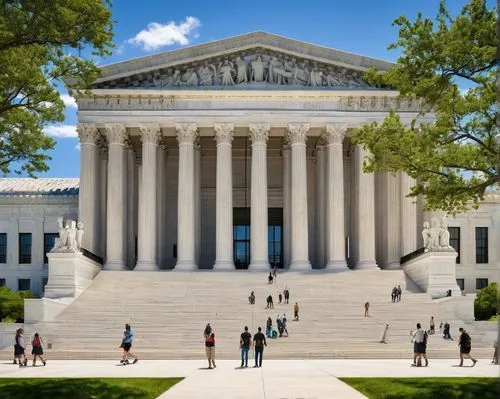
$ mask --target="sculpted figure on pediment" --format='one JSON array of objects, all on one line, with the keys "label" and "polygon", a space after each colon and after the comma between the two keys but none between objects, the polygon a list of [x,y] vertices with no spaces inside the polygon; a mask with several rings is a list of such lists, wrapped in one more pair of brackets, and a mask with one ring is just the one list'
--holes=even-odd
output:
[{"label": "sculpted figure on pediment", "polygon": [[322,79],[323,72],[318,69],[316,65],[315,65],[311,71],[310,73],[310,77],[309,82],[311,87],[312,86],[316,87],[318,86],[322,86],[323,77]]},{"label": "sculpted figure on pediment", "polygon": [[291,61],[287,61],[284,65],[286,72],[290,73],[288,80],[288,84],[294,86],[303,86],[307,85],[309,76],[307,69],[303,63],[302,65],[302,69],[293,57]]},{"label": "sculpted figure on pediment", "polygon": [[256,58],[256,60],[251,62],[251,80],[257,82],[261,82],[265,80],[265,66],[260,55]]},{"label": "sculpted figure on pediment", "polygon": [[206,60],[203,66],[198,70],[199,80],[199,85],[202,86],[210,86],[214,83],[213,79],[214,79],[217,73],[216,68],[213,64],[209,64]]},{"label": "sculpted figure on pediment", "polygon": [[182,86],[198,86],[198,77],[196,73],[193,68],[189,68],[186,72],[182,77],[182,81],[181,79],[180,83]]},{"label": "sculpted figure on pediment", "polygon": [[242,58],[238,56],[235,61],[236,67],[236,83],[239,84],[246,83],[248,82],[248,78],[247,63]]},{"label": "sculpted figure on pediment", "polygon": [[233,65],[230,61],[226,59],[224,63],[220,63],[218,69],[218,76],[220,80],[221,85],[226,86],[235,84],[234,79],[236,72]]},{"label": "sculpted figure on pediment", "polygon": [[363,81],[362,80],[358,75],[357,72],[353,72],[352,75],[349,80],[349,87],[360,87],[364,85]]},{"label": "sculpted figure on pediment", "polygon": [[281,85],[286,83],[286,79],[290,77],[290,73],[285,71],[283,63],[276,57],[272,57],[269,63],[268,82]]}]

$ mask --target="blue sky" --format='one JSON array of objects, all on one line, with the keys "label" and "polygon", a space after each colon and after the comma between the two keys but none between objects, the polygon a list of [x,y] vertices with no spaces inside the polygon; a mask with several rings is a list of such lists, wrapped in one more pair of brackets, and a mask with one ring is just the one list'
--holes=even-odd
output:
[{"label": "blue sky", "polygon": [[[439,4],[438,0],[409,1],[405,0],[355,0],[299,1],[221,1],[193,0],[180,2],[153,0],[115,0],[112,10],[115,23],[115,42],[117,49],[111,57],[96,61],[102,65],[215,40],[259,30],[341,50],[391,61],[396,61],[398,51],[388,51],[386,47],[397,38],[397,29],[391,26],[393,20],[400,15],[405,15],[413,20],[420,10],[426,16],[435,16]],[[50,170],[39,177],[78,177],[80,151],[75,133],[76,107],[71,98],[63,93],[63,98],[67,105],[64,125],[47,127],[46,132],[57,139],[56,148],[48,154],[54,158],[49,162]],[[448,8],[456,15],[466,0],[448,0]]]}]

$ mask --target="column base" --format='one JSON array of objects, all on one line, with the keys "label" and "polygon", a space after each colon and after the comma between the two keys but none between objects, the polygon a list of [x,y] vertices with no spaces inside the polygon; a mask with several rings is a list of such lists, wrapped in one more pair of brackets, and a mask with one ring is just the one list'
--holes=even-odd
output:
[{"label": "column base", "polygon": [[108,261],[104,264],[103,269],[103,270],[118,271],[128,270],[128,268],[123,262],[115,261]]},{"label": "column base", "polygon": [[372,261],[357,261],[354,268],[357,270],[380,270],[376,262]]},{"label": "column base", "polygon": [[178,261],[175,266],[174,269],[176,271],[193,271],[198,270],[198,266],[196,265],[195,261],[187,260],[185,261]]},{"label": "column base", "polygon": [[327,271],[336,272],[341,272],[348,271],[349,269],[345,261],[332,261],[327,263],[323,270]]},{"label": "column base", "polygon": [[308,271],[312,270],[312,267],[309,261],[308,260],[304,260],[300,261],[292,261],[288,269],[288,270],[293,271]]},{"label": "column base", "polygon": [[394,261],[396,262],[390,262],[383,266],[382,269],[385,270],[396,270],[401,268],[400,262],[398,261]]},{"label": "column base", "polygon": [[270,263],[263,261],[261,262],[250,263],[250,264],[248,268],[249,271],[264,271],[268,272],[271,271]]},{"label": "column base", "polygon": [[157,271],[159,270],[159,266],[154,262],[150,261],[138,261],[134,269],[134,271]]},{"label": "column base", "polygon": [[222,260],[220,261],[216,261],[213,267],[213,270],[222,271],[230,271],[235,270],[235,266],[233,262],[231,261],[226,261]]}]

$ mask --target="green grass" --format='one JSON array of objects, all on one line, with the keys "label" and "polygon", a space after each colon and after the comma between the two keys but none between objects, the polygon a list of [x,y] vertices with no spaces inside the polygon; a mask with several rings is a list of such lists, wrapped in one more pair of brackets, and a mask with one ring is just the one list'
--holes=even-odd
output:
[{"label": "green grass", "polygon": [[3,399],[17,399],[21,398],[26,399],[44,398],[57,399],[63,398],[76,399],[154,399],[177,383],[183,378],[43,378],[17,379],[9,378],[7,379],[0,379],[0,397]]},{"label": "green grass", "polygon": [[408,399],[491,399],[500,397],[500,392],[498,379],[494,378],[423,378],[340,378],[340,379],[371,399],[397,399],[401,398]]}]

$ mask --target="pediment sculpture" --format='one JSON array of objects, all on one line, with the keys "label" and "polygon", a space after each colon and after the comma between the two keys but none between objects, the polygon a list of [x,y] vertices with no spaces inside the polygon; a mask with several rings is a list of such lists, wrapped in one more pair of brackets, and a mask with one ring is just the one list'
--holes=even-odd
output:
[{"label": "pediment sculpture", "polygon": [[422,234],[424,247],[425,251],[455,251],[450,245],[450,234],[448,230],[448,225],[447,218],[443,217],[440,223],[438,218],[431,218],[431,222],[425,221],[423,224],[423,229]]},{"label": "pediment sculpture", "polygon": [[[264,88],[268,86],[352,88],[367,88],[371,87],[361,78],[364,73],[328,64],[305,59],[298,59],[294,57],[276,53],[267,54],[259,53],[250,55],[240,54],[181,65],[160,70],[146,74],[133,76],[114,82],[114,87],[155,87],[160,88],[219,87],[224,88],[245,86],[249,87]],[[107,87],[108,83],[101,83],[97,87]]]},{"label": "pediment sculpture", "polygon": [[55,253],[80,253],[82,250],[82,245],[84,232],[83,227],[83,223],[81,222],[76,223],[74,220],[64,220],[62,217],[58,217],[59,237],[55,241],[54,246],[50,252]]}]

